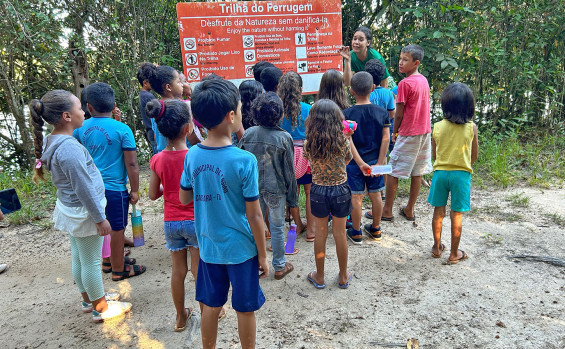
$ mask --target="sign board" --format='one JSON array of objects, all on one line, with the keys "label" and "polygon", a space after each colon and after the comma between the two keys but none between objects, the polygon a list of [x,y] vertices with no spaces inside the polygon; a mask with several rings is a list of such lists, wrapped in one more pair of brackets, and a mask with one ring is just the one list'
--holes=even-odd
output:
[{"label": "sign board", "polygon": [[178,22],[184,71],[189,82],[195,82],[212,73],[234,82],[237,86],[244,80],[253,78],[252,66],[260,61],[269,61],[284,72],[295,71],[303,78],[303,93],[316,93],[323,73],[330,69],[342,70],[343,61],[337,50],[342,46],[341,0],[282,0],[278,1],[221,2],[177,3]]}]

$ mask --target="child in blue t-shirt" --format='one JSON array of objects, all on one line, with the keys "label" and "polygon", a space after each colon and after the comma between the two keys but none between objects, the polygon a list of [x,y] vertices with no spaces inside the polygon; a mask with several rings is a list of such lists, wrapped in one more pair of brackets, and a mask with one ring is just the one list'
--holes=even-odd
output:
[{"label": "child in blue t-shirt", "polygon": [[[124,256],[124,232],[127,225],[129,204],[134,204],[138,201],[139,175],[139,170],[136,152],[136,146],[132,131],[128,126],[112,118],[112,111],[115,106],[114,90],[107,84],[98,82],[88,86],[86,94],[87,106],[92,117],[84,122],[82,127],[74,130],[73,135],[89,152],[93,159],[96,166],[100,171],[104,182],[107,203],[105,211],[111,226],[111,257],[103,260],[103,267],[111,267],[111,269],[102,269],[106,272],[112,272],[112,281],[119,281],[129,277],[140,275],[147,269],[143,266],[135,265],[135,259]],[[131,192],[128,193],[126,185],[129,177]]]},{"label": "child in blue t-shirt", "polygon": [[353,210],[351,214],[352,220],[352,227],[347,230],[347,236],[355,244],[362,244],[361,222],[362,202],[365,191],[367,191],[372,204],[373,223],[364,225],[363,229],[370,239],[381,241],[380,219],[382,211],[382,201],[380,193],[385,189],[383,175],[368,176],[366,172],[368,165],[386,165],[386,156],[389,140],[389,119],[386,110],[370,102],[370,94],[374,88],[373,78],[368,72],[359,72],[354,74],[351,80],[351,92],[355,98],[357,104],[343,111],[346,119],[357,122],[357,129],[352,137],[354,146],[352,150],[354,158],[347,166],[347,178],[352,195]]},{"label": "child in blue t-shirt", "polygon": [[196,283],[196,300],[201,303],[202,311],[201,333],[204,348],[214,347],[216,342],[218,316],[227,299],[230,283],[232,287],[232,307],[237,311],[241,347],[255,347],[255,312],[266,302],[258,280],[268,276],[269,270],[267,261],[263,219],[259,201],[258,174],[257,160],[254,155],[232,145],[231,134],[239,129],[242,124],[240,94],[232,83],[222,79],[213,79],[201,83],[193,92],[191,104],[192,113],[199,123],[208,129],[208,137],[202,142],[191,148],[186,156],[183,174],[181,178],[179,198],[183,205],[194,200],[196,234],[200,251],[200,258]]}]

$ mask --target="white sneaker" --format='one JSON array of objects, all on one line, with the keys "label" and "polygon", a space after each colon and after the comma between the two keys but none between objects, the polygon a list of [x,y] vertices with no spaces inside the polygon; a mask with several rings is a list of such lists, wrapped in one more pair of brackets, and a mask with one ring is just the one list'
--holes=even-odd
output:
[{"label": "white sneaker", "polygon": [[[121,297],[120,293],[114,292],[107,292],[106,291],[105,296],[106,301],[118,301]],[[88,313],[92,312],[93,308],[92,303],[88,303],[83,301],[81,303],[83,313]]]},{"label": "white sneaker", "polygon": [[92,317],[94,323],[102,322],[114,318],[121,316],[130,311],[132,307],[132,304],[128,302],[124,302],[110,301],[108,303],[108,307],[106,311],[100,313],[95,310],[92,311]]}]

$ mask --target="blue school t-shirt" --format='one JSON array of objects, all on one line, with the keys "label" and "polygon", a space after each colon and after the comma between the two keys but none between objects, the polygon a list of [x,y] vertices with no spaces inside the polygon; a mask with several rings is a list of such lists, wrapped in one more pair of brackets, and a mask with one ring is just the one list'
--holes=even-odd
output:
[{"label": "blue school t-shirt", "polygon": [[100,170],[104,183],[105,189],[115,191],[126,191],[127,173],[124,158],[124,151],[136,151],[136,146],[134,137],[130,128],[126,125],[109,117],[103,117],[93,116],[92,118],[85,120],[81,128],[74,130],[73,135],[89,152],[93,159],[96,166]]},{"label": "blue school t-shirt", "polygon": [[157,153],[158,153],[162,151],[166,147],[168,143],[168,139],[160,133],[158,129],[157,124],[154,118],[151,118],[151,125],[155,136],[157,147],[156,145]]},{"label": "blue school t-shirt", "polygon": [[[355,105],[343,111],[346,120],[351,120],[357,122],[357,128],[352,137],[353,142],[361,158],[367,163],[378,160],[382,139],[383,128],[390,128],[390,120],[388,116],[388,112],[383,108],[374,104],[364,104],[360,105]],[[355,164],[354,160],[351,160],[350,165]]]},{"label": "blue school t-shirt", "polygon": [[237,264],[242,263],[257,255],[257,249],[246,214],[246,201],[251,202],[259,199],[257,160],[253,154],[231,145],[223,147],[208,147],[201,144],[191,147],[186,156],[180,185],[183,190],[193,190],[195,221],[195,226],[200,253],[200,257],[205,263],[222,264]]},{"label": "blue school t-shirt", "polygon": [[377,105],[382,107],[389,111],[395,110],[395,105],[393,93],[391,90],[378,86],[375,90],[371,92],[370,97],[370,102]]},{"label": "blue school t-shirt", "polygon": [[298,123],[295,129],[293,130],[290,118],[284,117],[280,124],[281,128],[288,132],[292,136],[293,140],[305,140],[305,121],[309,114],[311,107],[308,103],[300,102],[301,108],[301,112],[298,118]]}]

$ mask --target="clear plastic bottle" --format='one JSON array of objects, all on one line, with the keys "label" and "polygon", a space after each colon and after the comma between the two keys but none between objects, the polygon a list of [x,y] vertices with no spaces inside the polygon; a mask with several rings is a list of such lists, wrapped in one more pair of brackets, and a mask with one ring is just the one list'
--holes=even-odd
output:
[{"label": "clear plastic bottle", "polygon": [[296,226],[295,224],[291,224],[287,236],[285,248],[285,253],[288,254],[292,254],[294,253],[296,237],[297,236],[296,231]]}]

